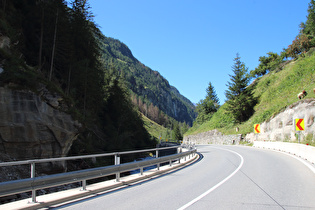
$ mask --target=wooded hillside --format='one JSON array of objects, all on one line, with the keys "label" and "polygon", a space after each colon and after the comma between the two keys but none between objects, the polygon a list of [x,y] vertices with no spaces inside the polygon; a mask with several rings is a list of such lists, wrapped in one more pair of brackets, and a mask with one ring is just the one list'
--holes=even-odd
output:
[{"label": "wooded hillside", "polygon": [[107,68],[100,58],[103,52],[102,45],[105,38],[97,27],[92,17],[86,0],[75,0],[69,5],[63,0],[51,0],[45,1],[31,0],[25,1],[12,0],[8,1],[0,1],[0,39],[1,43],[0,52],[0,65],[2,72],[0,76],[0,86],[29,90],[36,93],[40,87],[46,87],[52,94],[60,95],[66,105],[63,111],[70,113],[74,118],[80,121],[83,125],[79,138],[75,142],[69,154],[85,154],[98,153],[106,151],[115,151],[146,148],[155,146],[156,142],[149,134],[145,128],[140,115],[132,104],[130,93],[118,73]]},{"label": "wooded hillside", "polygon": [[169,84],[169,83],[158,71],[154,71],[137,60],[127,46],[118,40],[112,38],[104,37],[101,42],[102,54],[102,61],[106,69],[110,69],[118,73],[118,75],[124,79],[128,88],[132,91],[132,100],[134,105],[136,105],[143,114],[152,120],[168,128],[171,123],[169,118],[172,118],[179,122],[186,123],[191,126],[193,121],[195,118],[194,105],[188,99],[181,95],[177,89]]}]

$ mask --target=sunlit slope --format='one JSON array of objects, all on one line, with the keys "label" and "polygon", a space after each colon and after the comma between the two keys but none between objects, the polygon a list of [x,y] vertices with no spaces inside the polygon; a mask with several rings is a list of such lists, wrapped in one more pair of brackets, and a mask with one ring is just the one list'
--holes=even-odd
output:
[{"label": "sunlit slope", "polygon": [[150,134],[152,136],[157,137],[155,138],[160,139],[160,137],[164,139],[166,139],[165,135],[167,134],[168,130],[168,129],[162,126],[151,120],[141,113],[141,116],[144,122],[144,126],[146,129]]},{"label": "sunlit slope", "polygon": [[[249,120],[241,124],[234,124],[232,117],[227,114],[225,104],[214,114],[210,121],[207,122],[198,127],[194,126],[184,135],[190,135],[210,130],[217,129],[225,134],[229,134],[240,133],[245,134],[253,131],[253,124],[262,123],[281,111],[286,107],[298,101],[297,94],[305,89],[308,94],[305,98],[314,98],[315,96],[314,90],[315,86],[315,53],[310,54],[310,53],[305,56],[290,62],[280,70],[270,73],[256,80],[254,84],[254,96],[258,98],[258,103],[255,107],[255,113]],[[239,132],[236,132],[236,127],[239,127]]]}]

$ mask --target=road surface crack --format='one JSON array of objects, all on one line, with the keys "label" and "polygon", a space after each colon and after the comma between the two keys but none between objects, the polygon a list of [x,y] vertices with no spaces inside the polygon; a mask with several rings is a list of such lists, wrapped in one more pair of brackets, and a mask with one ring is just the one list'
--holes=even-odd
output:
[{"label": "road surface crack", "polygon": [[280,207],[283,209],[286,209],[278,202],[267,192],[258,184],[244,172],[241,170],[239,171],[243,174],[253,183],[262,191],[271,199]]}]

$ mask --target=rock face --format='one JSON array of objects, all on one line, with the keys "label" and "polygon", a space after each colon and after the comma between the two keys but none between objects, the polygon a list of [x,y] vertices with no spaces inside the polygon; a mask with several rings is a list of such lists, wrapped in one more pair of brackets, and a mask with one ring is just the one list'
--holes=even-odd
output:
[{"label": "rock face", "polygon": [[204,132],[194,135],[185,136],[183,140],[185,144],[186,143],[203,144],[215,144],[224,145],[222,144],[228,145],[235,144],[239,144],[239,143],[241,139],[241,134],[229,135],[224,135],[220,132],[216,130],[209,130],[211,131]]},{"label": "rock face", "polygon": [[0,153],[7,155],[14,159],[18,160],[44,158],[59,157],[66,156],[73,142],[77,137],[79,132],[80,124],[72,119],[70,115],[56,109],[60,104],[60,98],[47,93],[49,92],[43,88],[41,92],[43,99],[34,93],[29,91],[12,90],[4,87],[0,87]]},{"label": "rock face", "polygon": [[302,100],[288,107],[282,112],[278,114],[266,122],[261,123],[260,127],[262,132],[258,134],[251,133],[246,135],[245,139],[249,141],[258,140],[283,141],[297,141],[297,131],[295,131],[295,124],[294,119],[304,119],[305,129],[304,131],[300,131],[300,140],[304,140],[308,135],[314,139],[315,135],[315,125],[314,121],[315,115],[315,99],[305,99],[307,100]]}]

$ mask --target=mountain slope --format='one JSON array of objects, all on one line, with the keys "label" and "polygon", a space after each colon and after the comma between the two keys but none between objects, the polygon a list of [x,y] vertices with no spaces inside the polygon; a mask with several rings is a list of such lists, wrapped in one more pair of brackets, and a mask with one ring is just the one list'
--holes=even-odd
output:
[{"label": "mountain slope", "polygon": [[177,89],[169,84],[169,83],[158,71],[154,71],[137,60],[132,54],[129,48],[123,43],[116,39],[105,37],[102,41],[103,45],[101,46],[103,54],[102,55],[102,61],[104,64],[106,69],[111,69],[118,70],[120,74],[126,81],[128,88],[139,98],[148,105],[152,103],[155,106],[162,112],[180,122],[185,122],[191,126],[195,117],[194,106],[188,99],[181,95]]},{"label": "mountain slope", "polygon": [[[38,96],[35,100],[31,100],[22,94],[26,101],[22,101],[21,112],[29,117],[13,113],[9,115],[0,115],[1,122],[17,118],[17,123],[9,123],[1,128],[5,132],[16,127],[17,132],[12,132],[12,145],[16,147],[16,135],[23,136],[31,136],[25,134],[28,123],[28,118],[42,119],[42,113],[48,110],[34,106],[41,101],[46,104],[42,94],[47,92],[50,98],[56,98],[51,105],[54,109],[49,115],[55,115],[59,111],[65,112],[82,125],[74,141],[65,134],[66,130],[61,129],[61,133],[53,129],[48,131],[49,135],[44,132],[47,123],[54,127],[60,124],[69,127],[68,123],[61,121],[57,123],[49,117],[50,121],[32,126],[34,133],[39,133],[41,138],[37,141],[36,145],[41,148],[46,148],[42,144],[49,143],[53,139],[57,139],[55,144],[51,144],[53,152],[51,153],[55,158],[58,154],[67,155],[77,155],[151,148],[156,145],[155,139],[151,137],[145,128],[142,120],[131,102],[129,93],[115,75],[108,74],[99,59],[101,54],[99,42],[103,37],[96,25],[90,18],[86,1],[73,1],[70,9],[64,1],[47,0],[43,1],[31,0],[25,1],[12,0],[8,1],[0,1],[0,87],[34,94]],[[27,148],[31,149],[34,155],[30,159],[52,157],[50,156],[41,156],[47,154],[34,149],[33,142],[20,140],[24,146],[19,154],[28,154]],[[4,100],[13,102],[7,106],[13,107],[15,112],[20,106],[15,94]],[[0,141],[8,142],[9,138],[3,136],[3,132],[1,130]],[[0,144],[0,149],[9,155],[13,154]],[[25,105],[35,113],[30,117]],[[70,142],[64,145],[63,141]]]},{"label": "mountain slope", "polygon": [[[267,121],[273,116],[299,100],[297,96],[298,93],[304,90],[309,94],[304,98],[315,98],[315,94],[314,90],[315,86],[315,72],[314,68],[315,64],[315,53],[309,52],[306,56],[290,62],[282,68],[283,70],[276,72],[272,72],[257,79],[254,83],[254,96],[258,98],[258,104],[254,107],[255,112],[249,120],[241,124],[234,124],[232,117],[227,114],[226,110],[226,104],[223,105],[213,116],[209,121],[197,127],[197,126],[192,127],[185,135],[190,135],[210,130],[217,129],[226,134],[242,133],[243,134],[249,133],[253,131],[253,125]],[[236,132],[236,127],[239,127],[239,132]]]}]

